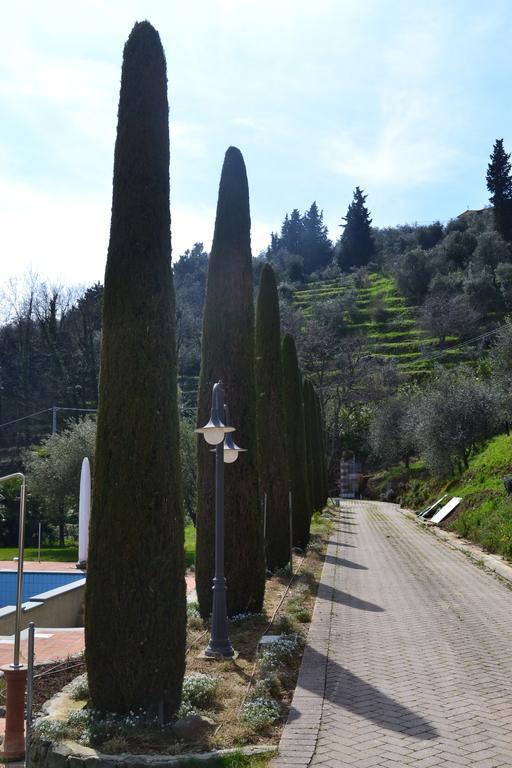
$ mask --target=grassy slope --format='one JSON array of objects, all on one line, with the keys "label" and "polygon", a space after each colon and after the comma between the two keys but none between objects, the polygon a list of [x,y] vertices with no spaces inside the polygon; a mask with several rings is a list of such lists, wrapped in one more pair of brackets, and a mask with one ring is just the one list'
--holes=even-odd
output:
[{"label": "grassy slope", "polygon": [[506,495],[502,480],[505,475],[512,474],[512,436],[501,435],[488,442],[482,450],[471,458],[469,469],[460,476],[448,481],[443,481],[430,477],[421,462],[413,463],[408,473],[403,466],[394,467],[372,479],[372,490],[375,497],[391,486],[395,487],[403,505],[419,509],[441,497],[445,493],[463,498],[457,511],[441,525],[474,542],[490,552],[497,552],[512,561],[512,498]]},{"label": "grassy slope", "polygon": [[[430,337],[416,325],[415,309],[409,305],[404,297],[399,294],[392,278],[376,273],[371,273],[368,287],[356,288],[348,284],[341,284],[339,279],[312,283],[294,292],[294,303],[303,310],[306,316],[310,314],[315,303],[342,295],[349,289],[356,292],[356,314],[351,318],[346,317],[348,330],[364,332],[368,341],[368,350],[378,357],[395,360],[402,372],[416,377],[421,376],[431,370],[432,366],[429,356],[433,351],[438,352],[436,339]],[[435,360],[442,363],[459,361],[460,357],[456,350],[446,350]],[[382,305],[387,315],[383,322],[375,322],[372,318],[374,308],[377,303]],[[457,341],[456,337],[448,337],[446,342],[450,345]]]}]

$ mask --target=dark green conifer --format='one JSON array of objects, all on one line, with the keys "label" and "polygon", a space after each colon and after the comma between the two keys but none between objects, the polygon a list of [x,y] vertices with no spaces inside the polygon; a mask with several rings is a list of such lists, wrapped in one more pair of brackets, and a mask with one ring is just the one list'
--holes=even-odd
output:
[{"label": "dark green conifer", "polygon": [[491,194],[490,201],[493,205],[495,224],[497,230],[507,242],[512,243],[512,183],[510,153],[506,153],[504,148],[503,139],[497,139],[494,145],[486,175],[487,187]]},{"label": "dark green conifer", "polygon": [[285,334],[283,341],[282,353],[285,414],[288,462],[292,500],[292,535],[293,545],[305,550],[309,540],[309,530],[311,505],[308,485],[306,443],[302,382],[301,375],[298,364],[295,342],[291,334]]},{"label": "dark green conifer", "polygon": [[347,272],[350,268],[365,266],[373,257],[375,253],[375,245],[371,229],[372,220],[365,204],[367,197],[360,188],[356,187],[353,196],[353,200],[349,205],[343,226],[344,230],[338,245],[338,262],[341,269]]},{"label": "dark green conifer", "polygon": [[311,394],[312,423],[314,451],[313,455],[313,459],[315,478],[313,507],[317,510],[322,510],[326,503],[327,496],[327,492],[325,480],[325,453],[323,433],[319,396],[312,385]]},{"label": "dark green conifer", "polygon": [[[265,561],[261,511],[259,502],[257,464],[254,316],[248,182],[243,157],[238,149],[230,147],[226,153],[221,176],[213,242],[209,261],[203,323],[198,409],[198,425],[204,424],[209,418],[213,383],[222,380],[237,444],[246,449],[236,462],[225,467],[225,570],[227,582],[227,602],[229,616],[245,611],[258,612],[262,609],[265,586]],[[211,612],[214,553],[215,512],[214,505],[214,458],[203,438],[198,441],[198,497],[196,571],[197,592],[202,616],[207,617]]]},{"label": "dark green conifer", "polygon": [[320,460],[320,490],[321,488],[320,504],[322,509],[326,505],[328,498],[328,484],[327,461],[324,422],[320,398],[315,390],[316,421],[317,435],[317,441]]},{"label": "dark green conifer", "polygon": [[306,457],[310,507],[310,517],[317,508],[316,502],[318,497],[317,488],[317,480],[315,462],[315,411],[313,399],[314,397],[313,387],[309,379],[303,378],[303,385],[304,423],[305,425],[306,447]]},{"label": "dark green conifer", "polygon": [[284,415],[279,302],[274,272],[270,264],[266,263],[262,269],[257,300],[256,327],[256,365],[258,450],[260,489],[263,498],[266,493],[266,558],[267,568],[273,571],[286,565],[290,558],[288,495],[289,486]]},{"label": "dark green conifer", "polygon": [[174,288],[172,284],[169,197],[169,144],[166,63],[158,32],[146,21],[135,25],[124,48],[114,165],[112,217],[105,280],[97,436],[86,599],[86,659],[91,700],[95,709],[120,713],[141,710],[168,719],[179,707],[184,666],[186,609],[176,373]]}]

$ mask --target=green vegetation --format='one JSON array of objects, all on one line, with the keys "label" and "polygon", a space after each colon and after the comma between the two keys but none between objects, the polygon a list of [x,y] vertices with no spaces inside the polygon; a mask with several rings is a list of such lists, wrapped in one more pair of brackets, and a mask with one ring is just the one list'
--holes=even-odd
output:
[{"label": "green vegetation", "polygon": [[[392,277],[370,272],[368,276],[368,285],[364,287],[356,287],[352,278],[337,279],[311,284],[306,288],[301,287],[293,292],[293,305],[302,309],[306,318],[312,316],[316,305],[327,299],[343,298],[350,294],[351,306],[344,311],[342,319],[347,333],[356,332],[364,333],[367,351],[379,359],[395,362],[401,372],[414,376],[422,376],[433,369],[432,353],[437,365],[452,359],[449,349],[438,351],[437,340],[417,326],[416,310],[398,290]],[[445,340],[447,345],[457,343],[457,336],[447,335]],[[467,360],[467,353],[462,353],[460,359]]]},{"label": "green vegetation", "polygon": [[[41,546],[41,562],[77,562],[78,558],[78,547],[73,545],[69,545],[61,547],[55,547]],[[2,547],[0,550],[0,560],[11,560],[15,557],[18,557],[18,547]],[[26,547],[24,551],[24,559],[27,561],[38,561],[38,547]]]},{"label": "green vegetation", "polygon": [[187,568],[195,563],[196,551],[196,530],[193,524],[189,522],[189,524],[185,526],[185,564]]},{"label": "green vegetation", "polygon": [[287,440],[288,466],[292,499],[292,540],[295,547],[305,550],[309,540],[309,528],[312,509],[308,481],[307,450],[303,398],[302,378],[298,365],[296,349],[294,339],[290,334],[285,334],[283,341],[282,351],[286,432]]},{"label": "green vegetation", "polygon": [[365,203],[367,197],[360,188],[356,187],[344,221],[344,229],[339,244],[338,261],[340,268],[344,271],[348,271],[352,268],[365,266],[373,259],[375,252],[375,245],[371,230],[371,219]]},{"label": "green vegetation", "polygon": [[86,662],[93,709],[122,716],[135,711],[168,722],[179,707],[185,663],[186,607],[177,389],[174,288],[170,269],[169,140],[166,62],[158,32],[147,22],[136,23],[124,48],[114,165],[112,216],[105,280],[99,397],[85,616]]},{"label": "green vegetation", "polygon": [[[215,228],[209,263],[203,322],[200,383],[198,402],[198,424],[203,425],[209,420],[213,383],[222,380],[231,419],[236,429],[236,443],[246,450],[235,463],[226,466],[226,486],[230,490],[225,495],[224,511],[225,529],[225,572],[228,584],[227,601],[229,615],[261,611],[265,588],[265,558],[258,481],[256,425],[255,340],[249,199],[248,182],[243,158],[238,148],[230,147],[226,152],[220,181]],[[198,598],[202,617],[207,618],[211,614],[215,523],[214,462],[210,447],[203,439],[198,444],[198,494],[196,580]]]},{"label": "green vegetation", "polygon": [[290,561],[290,544],[288,503],[289,481],[287,460],[283,394],[283,376],[281,354],[281,336],[279,306],[276,282],[272,267],[267,262],[262,269],[257,300],[256,325],[256,372],[258,452],[260,491],[266,497],[266,568],[273,572]]},{"label": "green vegetation", "polygon": [[451,496],[460,496],[463,500],[455,512],[441,526],[451,530],[481,546],[487,551],[500,554],[512,562],[512,498],[507,495],[503,483],[503,477],[512,473],[512,436],[500,435],[488,441],[482,449],[470,458],[468,468],[459,476],[443,480],[430,475],[422,461],[412,462],[408,470],[402,465],[396,465],[372,478],[369,490],[374,497],[385,497],[386,493],[394,488],[394,497],[400,497],[402,505],[418,510],[439,498],[445,493]]}]

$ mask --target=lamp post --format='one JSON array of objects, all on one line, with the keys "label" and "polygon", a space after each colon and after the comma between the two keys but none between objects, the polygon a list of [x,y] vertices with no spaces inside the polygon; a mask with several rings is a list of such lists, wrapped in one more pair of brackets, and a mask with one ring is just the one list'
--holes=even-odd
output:
[{"label": "lamp post", "polygon": [[[226,580],[224,574],[224,463],[233,463],[238,457],[238,453],[244,450],[238,447],[234,442],[231,434],[235,428],[223,421],[225,409],[222,382],[218,381],[213,387],[211,416],[208,423],[203,427],[196,429],[196,432],[203,435],[207,443],[214,446],[215,458],[215,573],[213,581],[213,590],[211,636],[207,647],[204,652],[205,658],[233,658],[235,653],[228,636],[226,597]],[[229,421],[228,415],[225,422]]]},{"label": "lamp post", "polygon": [[4,740],[2,746],[1,757],[12,759],[23,757],[25,753],[24,712],[25,686],[27,670],[20,662],[20,644],[22,605],[25,518],[26,500],[26,482],[25,475],[19,471],[0,478],[0,483],[10,479],[21,479],[19,518],[17,581],[14,645],[14,653],[13,664],[2,667],[6,683],[6,719]]}]

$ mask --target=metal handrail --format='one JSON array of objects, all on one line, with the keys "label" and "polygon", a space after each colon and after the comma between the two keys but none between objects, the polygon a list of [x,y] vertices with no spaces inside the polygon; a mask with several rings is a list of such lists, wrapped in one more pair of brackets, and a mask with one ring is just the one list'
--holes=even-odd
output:
[{"label": "metal handrail", "polygon": [[26,495],[26,478],[24,474],[20,472],[15,472],[0,478],[0,483],[15,478],[21,479],[22,483],[20,494],[19,529],[18,544],[18,556],[17,579],[15,628],[14,639],[14,655],[12,667],[16,669],[21,667],[20,660],[20,644],[22,605],[23,572],[24,556],[24,543],[25,521]]}]

